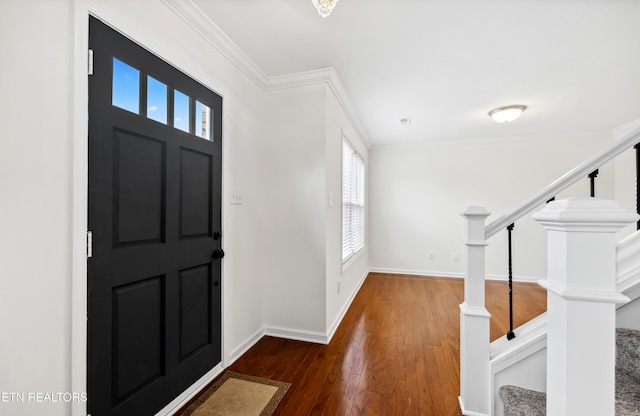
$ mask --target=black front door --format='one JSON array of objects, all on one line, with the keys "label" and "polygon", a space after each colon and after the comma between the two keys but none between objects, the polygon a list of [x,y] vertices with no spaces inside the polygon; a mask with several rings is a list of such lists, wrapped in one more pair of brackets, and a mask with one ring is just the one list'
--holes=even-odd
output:
[{"label": "black front door", "polygon": [[221,146],[222,98],[96,19],[90,18],[90,47],[93,52],[93,74],[89,78],[89,225],[93,238],[92,256],[88,261],[88,413],[94,415],[152,415],[165,406],[221,361]]}]

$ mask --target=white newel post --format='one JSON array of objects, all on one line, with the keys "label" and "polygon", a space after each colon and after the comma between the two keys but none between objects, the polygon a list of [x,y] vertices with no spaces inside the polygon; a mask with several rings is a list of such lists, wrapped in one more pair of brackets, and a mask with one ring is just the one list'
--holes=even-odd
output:
[{"label": "white newel post", "polygon": [[547,354],[547,416],[614,416],[615,394],[615,345],[616,303],[624,303],[630,299],[616,291],[616,233],[630,223],[636,221],[637,215],[623,209],[614,201],[591,198],[571,198],[550,203],[541,211],[532,216],[548,230],[548,277],[539,283],[547,289],[548,329]]},{"label": "white newel post", "polygon": [[489,370],[490,356],[490,315],[485,307],[485,246],[487,245],[485,237],[485,220],[490,214],[484,207],[471,206],[462,214],[466,221],[466,249],[467,269],[464,284],[464,301],[460,306],[460,393],[459,402],[463,414],[473,416],[489,416],[491,399]]}]

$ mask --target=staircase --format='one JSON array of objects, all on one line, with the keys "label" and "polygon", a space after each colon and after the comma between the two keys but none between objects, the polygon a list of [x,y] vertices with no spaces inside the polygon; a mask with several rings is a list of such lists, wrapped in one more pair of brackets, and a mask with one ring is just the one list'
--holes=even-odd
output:
[{"label": "staircase", "polygon": [[[519,397],[529,398],[528,392],[537,392],[532,395],[534,402],[539,399],[539,392],[546,390],[547,334],[547,314],[545,313],[516,329],[518,336],[510,342],[504,336],[491,343],[490,373],[492,397],[492,415],[514,414],[533,415],[537,414],[534,409],[539,408],[539,404],[534,406],[525,403],[521,406],[512,407],[511,413],[507,413],[506,404],[516,405]],[[616,313],[616,327],[621,328],[631,328],[637,331],[630,331],[637,334],[640,329],[640,261],[640,232],[636,232],[617,244],[617,291],[628,297],[631,302],[618,306]],[[617,395],[620,396],[623,388],[622,396],[635,399],[630,399],[632,403],[638,403],[638,390],[629,394],[625,383],[620,383],[620,374],[616,374]],[[617,344],[620,344],[625,337],[624,333],[618,336]],[[640,411],[636,413],[623,413],[619,410],[617,414],[621,415],[630,414],[640,415]],[[640,367],[640,358],[634,367]],[[543,402],[541,414],[545,415]],[[640,383],[640,377],[636,377],[636,383]],[[617,329],[618,332],[630,330]],[[640,375],[640,369],[635,375]],[[639,345],[636,338],[636,347]],[[624,364],[619,366],[628,367]]]},{"label": "staircase", "polygon": [[[533,406],[529,403],[540,401],[540,392],[546,390],[547,334],[547,314],[545,313],[516,329],[518,336],[510,342],[503,336],[491,344],[490,373],[492,397],[492,415],[514,414],[533,415],[538,414],[535,409],[542,407],[544,416],[544,403]],[[638,355],[639,342],[637,336],[640,331],[640,259],[640,232],[636,232],[619,242],[616,249],[617,277],[617,291],[631,299],[627,304],[619,305],[616,312],[617,340],[617,352],[635,342],[636,350],[633,360],[628,359],[618,367],[628,368],[630,362],[635,362],[634,367],[636,384],[640,383],[640,359]],[[618,410],[616,414],[621,415],[631,414],[640,415],[637,405],[640,400],[640,387],[636,389],[626,387],[627,383],[620,381],[623,376],[618,369],[616,373],[616,397]],[[624,413],[623,397],[634,406],[631,413]],[[517,400],[532,397],[532,401],[524,401],[519,407]],[[507,401],[512,406],[509,414],[507,410]],[[621,347],[620,344],[626,339],[631,340]],[[635,333],[635,338],[629,336]],[[624,330],[619,328],[632,328]]]},{"label": "staircase", "polygon": [[[636,416],[640,414],[640,331],[631,329],[619,328],[616,332],[615,408],[615,416]],[[546,393],[511,385],[504,385],[499,388],[499,396],[504,405],[504,416],[546,416]]]},{"label": "staircase", "polygon": [[[465,219],[466,255],[465,299],[461,305],[460,346],[461,377],[459,402],[462,414],[469,416],[529,415],[582,416],[640,415],[640,242],[640,231],[616,245],[614,235],[638,218],[613,201],[584,198],[569,198],[551,203],[533,216],[548,232],[548,276],[539,283],[548,290],[548,312],[515,330],[517,337],[489,342],[489,321],[491,317],[484,305],[485,249],[490,238],[520,218],[538,209],[561,191],[634,145],[640,168],[640,125],[618,141],[529,198],[512,211],[485,226],[485,221],[490,214],[485,207],[471,206],[462,214]],[[638,179],[638,212],[640,212],[640,173]]]}]

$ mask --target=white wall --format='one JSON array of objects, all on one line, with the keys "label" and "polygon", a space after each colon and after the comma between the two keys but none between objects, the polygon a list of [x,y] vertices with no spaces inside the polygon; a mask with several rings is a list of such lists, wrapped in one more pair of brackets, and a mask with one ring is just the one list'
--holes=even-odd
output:
[{"label": "white wall", "polygon": [[[367,274],[369,265],[369,247],[368,242],[360,254],[343,270],[342,263],[342,214],[341,209],[342,165],[342,138],[346,137],[364,159],[366,172],[368,169],[368,148],[349,119],[332,89],[326,88],[326,158],[327,168],[325,196],[326,224],[326,330],[330,337],[336,329],[345,312]],[[366,175],[365,187],[369,185],[368,171]],[[329,203],[329,193],[333,196],[332,207]],[[340,282],[340,290],[338,293],[338,282]],[[365,190],[365,199],[369,193]]]},{"label": "white wall", "polygon": [[[371,268],[375,270],[446,276],[462,276],[464,269],[464,222],[459,214],[471,205],[485,206],[492,214],[487,223],[502,215],[612,141],[611,134],[555,137],[512,138],[375,147],[370,154],[370,250]],[[516,222],[513,234],[514,277],[523,280],[546,276],[546,233],[528,216]],[[487,249],[486,270],[488,277],[503,278],[507,275],[507,234],[505,230],[492,238]],[[613,168],[610,164],[600,169],[596,185],[597,197],[613,198]],[[589,196],[589,182],[586,178],[558,197],[573,195]],[[452,261],[453,252],[460,253],[460,262]],[[428,260],[428,252],[435,252],[435,260]]]},{"label": "white wall", "polygon": [[[329,82],[314,82],[309,85],[272,90],[267,93],[267,134],[263,149],[262,177],[263,181],[262,242],[266,255],[263,261],[265,281],[263,315],[268,333],[302,339],[323,342],[331,336],[368,270],[368,252],[366,248],[358,258],[343,271],[341,257],[341,182],[342,138],[344,133],[367,161],[368,149],[354,128]],[[337,288],[338,280],[342,284],[339,294]],[[330,193],[334,196],[330,205]]]},{"label": "white wall", "polygon": [[310,340],[323,335],[325,323],[325,235],[324,195],[326,170],[324,152],[325,128],[324,85],[318,84],[302,87],[284,89],[268,92],[267,134],[264,138],[261,177],[262,187],[261,228],[263,233],[261,241],[265,284],[264,291],[266,302],[263,308],[265,324],[269,327],[302,335],[307,334]]},{"label": "white wall", "polygon": [[[0,393],[57,392],[70,391],[71,247],[71,153],[73,132],[70,107],[72,86],[72,38],[69,28],[73,26],[70,1],[9,0],[0,2],[0,50],[3,66],[0,82],[0,196],[0,324],[2,340],[0,344]],[[0,414],[23,415],[64,415],[70,412],[69,404],[7,402],[0,402]]]}]

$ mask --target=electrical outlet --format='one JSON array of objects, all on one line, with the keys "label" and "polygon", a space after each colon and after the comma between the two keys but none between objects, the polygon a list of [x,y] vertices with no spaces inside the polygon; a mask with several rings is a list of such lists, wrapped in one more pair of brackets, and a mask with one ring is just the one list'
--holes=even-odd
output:
[{"label": "electrical outlet", "polygon": [[452,255],[452,261],[457,262],[460,260],[460,253],[458,252],[453,252]]},{"label": "electrical outlet", "polygon": [[341,288],[341,283],[338,279],[337,284],[337,292],[339,295]]},{"label": "electrical outlet", "polygon": [[432,261],[435,260],[435,252],[431,251],[429,252],[428,253],[428,260]]}]

